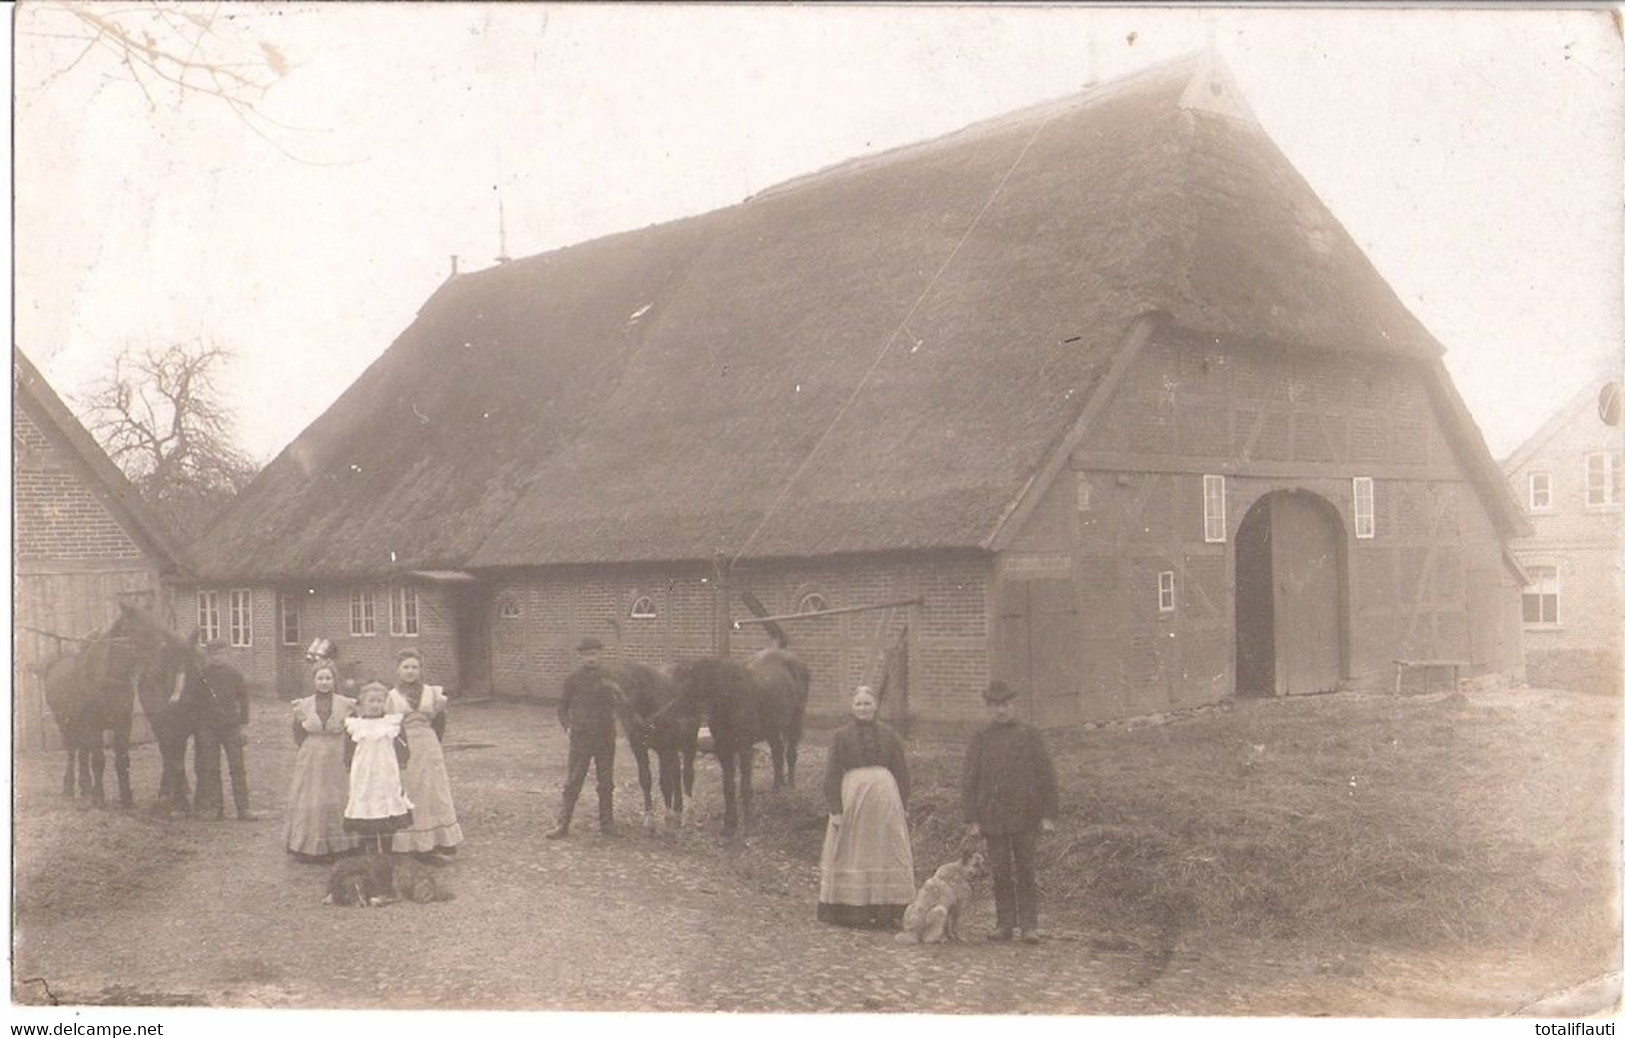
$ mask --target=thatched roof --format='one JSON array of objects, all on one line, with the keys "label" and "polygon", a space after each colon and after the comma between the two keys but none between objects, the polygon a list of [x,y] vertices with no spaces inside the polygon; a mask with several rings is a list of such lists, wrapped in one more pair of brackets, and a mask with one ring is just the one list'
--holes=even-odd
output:
[{"label": "thatched roof", "polygon": [[149,554],[160,570],[171,572],[183,571],[189,561],[170,525],[143,502],[137,489],[107,455],[20,348],[13,346],[15,406],[25,406],[44,426],[41,431],[57,448],[78,459],[92,479],[85,486],[112,514],[126,532]]},{"label": "thatched roof", "polygon": [[1223,70],[1194,57],[920,144],[865,158],[787,183],[728,209],[562,249],[448,280],[391,348],[271,465],[207,534],[199,552],[217,577],[342,576],[441,568],[745,557],[811,556],[877,550],[983,547],[1011,502],[1075,419],[1136,318],[1158,312],[1189,328],[1295,346],[1432,359],[1442,352],[1233,95]]}]

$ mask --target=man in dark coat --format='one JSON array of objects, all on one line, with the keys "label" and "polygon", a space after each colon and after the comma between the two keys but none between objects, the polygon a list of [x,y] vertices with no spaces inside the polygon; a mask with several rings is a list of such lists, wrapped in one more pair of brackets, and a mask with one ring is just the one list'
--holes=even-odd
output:
[{"label": "man in dark coat", "polygon": [[558,839],[568,835],[574,809],[591,763],[595,770],[598,796],[600,832],[607,836],[617,834],[613,819],[613,765],[615,746],[614,702],[621,691],[600,661],[604,645],[598,638],[587,637],[576,648],[581,661],[577,669],[567,677],[559,704],[559,722],[569,735],[569,752],[562,807],[556,827],[545,835],[549,839]]},{"label": "man in dark coat", "polygon": [[983,695],[992,723],[973,734],[966,756],[962,782],[963,803],[969,834],[985,837],[996,906],[996,927],[989,939],[1008,942],[1018,926],[1024,943],[1037,943],[1040,938],[1037,921],[1036,844],[1038,832],[1053,832],[1059,792],[1054,768],[1039,730],[1014,718],[1012,705],[1017,693],[1002,682],[994,680]]},{"label": "man in dark coat", "polygon": [[225,817],[220,755],[224,752],[229,772],[236,817],[244,822],[258,819],[250,809],[245,757],[246,731],[249,720],[249,704],[244,678],[233,667],[208,660],[207,653],[217,646],[199,645],[194,663],[200,701],[196,717],[194,749],[197,792],[195,809],[200,815],[212,807],[219,818]]}]

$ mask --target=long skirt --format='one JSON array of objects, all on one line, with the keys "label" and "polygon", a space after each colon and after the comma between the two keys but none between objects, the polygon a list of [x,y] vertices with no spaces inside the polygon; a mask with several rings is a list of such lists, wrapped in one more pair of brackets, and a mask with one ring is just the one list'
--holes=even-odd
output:
[{"label": "long skirt", "polygon": [[843,824],[828,824],[822,852],[820,890],[817,916],[821,921],[850,926],[896,929],[915,892],[913,861],[906,816],[894,776],[884,767],[872,766],[848,770],[842,778]]},{"label": "long skirt", "polygon": [[395,852],[423,852],[454,848],[465,840],[452,801],[449,780],[439,739],[427,724],[408,723],[405,727],[410,755],[401,777],[405,792],[412,805],[412,824],[394,833],[392,848]]},{"label": "long skirt", "polygon": [[359,845],[357,837],[345,831],[344,818],[349,788],[349,775],[344,765],[343,755],[345,734],[314,733],[307,736],[297,750],[285,811],[284,841],[287,850],[298,854],[320,856],[348,851]]}]

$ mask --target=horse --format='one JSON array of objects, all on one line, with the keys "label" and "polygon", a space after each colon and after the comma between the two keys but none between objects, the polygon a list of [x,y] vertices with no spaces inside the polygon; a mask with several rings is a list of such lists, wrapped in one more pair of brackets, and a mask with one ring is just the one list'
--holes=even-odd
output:
[{"label": "horse", "polygon": [[189,797],[185,763],[186,743],[207,720],[212,703],[203,680],[204,659],[196,643],[173,633],[152,614],[121,602],[120,615],[109,630],[109,635],[130,654],[128,667],[121,679],[131,682],[159,748],[162,766],[158,797],[161,804],[177,810],[187,810]]},{"label": "horse", "polygon": [[87,796],[97,805],[105,804],[103,779],[105,764],[103,732],[111,731],[121,807],[133,807],[133,794],[130,779],[130,740],[134,702],[133,665],[129,646],[103,634],[92,635],[78,652],[64,654],[46,662],[40,670],[46,701],[55,718],[68,755],[62,793],[73,798],[77,771],[77,794]]},{"label": "horse", "polygon": [[[718,657],[679,662],[672,673],[679,704],[701,706],[715,743],[715,753],[722,768],[725,809],[723,835],[732,836],[742,816],[747,825],[751,816],[753,752],[756,743],[766,740],[772,753],[775,789],[794,785],[794,773],[810,681],[807,666],[789,650],[776,646],[761,650],[746,665]],[[736,813],[735,767],[738,771],[740,811]]]},{"label": "horse", "polygon": [[682,815],[685,794],[692,799],[699,720],[698,712],[678,713],[676,693],[670,669],[659,669],[637,662],[625,661],[609,664],[607,670],[620,690],[613,698],[615,711],[636,760],[643,794],[646,819],[652,815],[652,778],[649,756],[651,749],[659,758],[659,784],[669,821]]}]

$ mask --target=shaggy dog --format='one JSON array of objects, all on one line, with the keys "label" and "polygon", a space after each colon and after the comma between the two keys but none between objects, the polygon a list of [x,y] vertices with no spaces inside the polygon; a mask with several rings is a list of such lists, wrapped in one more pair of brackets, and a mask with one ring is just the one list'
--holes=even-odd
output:
[{"label": "shaggy dog", "polygon": [[337,906],[376,907],[400,900],[422,903],[453,900],[452,893],[443,889],[431,869],[411,859],[388,854],[367,854],[360,857],[342,860],[335,867],[328,884],[328,891],[323,903]]},{"label": "shaggy dog", "polygon": [[904,912],[903,929],[895,939],[902,943],[930,943],[959,940],[959,921],[961,913],[969,904],[973,893],[971,884],[987,875],[985,856],[981,850],[968,848],[963,851],[960,859],[943,864],[920,888],[914,900]]}]

